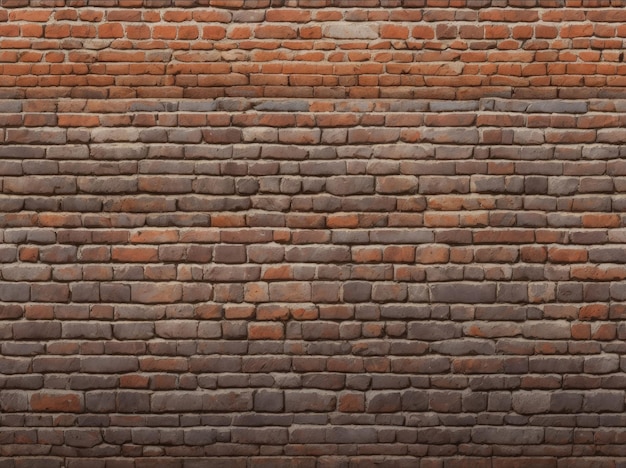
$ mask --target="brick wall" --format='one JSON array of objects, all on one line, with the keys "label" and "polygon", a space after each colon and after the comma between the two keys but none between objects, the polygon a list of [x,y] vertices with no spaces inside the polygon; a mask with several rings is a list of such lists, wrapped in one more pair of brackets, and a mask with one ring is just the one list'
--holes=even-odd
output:
[{"label": "brick wall", "polygon": [[0,374],[0,466],[10,468],[137,468],[382,466],[432,468],[618,468],[626,466],[624,405],[626,316],[626,179],[626,66],[624,59],[626,4],[619,0],[3,0],[0,9]]}]

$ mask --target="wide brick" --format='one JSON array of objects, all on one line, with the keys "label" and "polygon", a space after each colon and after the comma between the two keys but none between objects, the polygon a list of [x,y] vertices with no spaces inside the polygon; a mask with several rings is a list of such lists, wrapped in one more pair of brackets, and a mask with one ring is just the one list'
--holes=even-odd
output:
[{"label": "wide brick", "polygon": [[151,395],[150,407],[152,411],[156,413],[173,412],[196,412],[202,410],[203,406],[203,397],[200,393],[194,392],[158,392]]},{"label": "wide brick", "polygon": [[538,444],[542,442],[544,435],[544,429],[536,427],[531,428],[509,427],[505,429],[499,427],[485,426],[483,427],[476,427],[472,429],[471,434],[472,441],[476,443],[521,445],[534,444]]},{"label": "wide brick", "polygon": [[56,412],[79,413],[83,411],[84,405],[82,394],[75,392],[51,391],[33,393],[30,399],[30,406],[33,411],[40,412]]},{"label": "wide brick", "polygon": [[326,190],[333,195],[351,195],[370,194],[375,192],[375,178],[370,176],[334,176],[327,179],[326,184]]},{"label": "wide brick", "polygon": [[321,262],[327,263],[334,262],[347,262],[351,260],[350,248],[346,246],[330,246],[320,245],[318,246],[291,246],[286,248],[285,255],[285,260],[292,262],[312,263]]},{"label": "wide brick", "polygon": [[287,390],[284,395],[285,399],[285,411],[290,412],[301,412],[305,411],[322,412],[334,411],[337,403],[337,398],[334,392],[326,392],[317,390],[313,391],[302,390],[298,391],[294,390]]},{"label": "wide brick", "polygon": [[400,411],[402,407],[401,398],[401,394],[398,392],[371,392],[366,397],[366,411],[373,413],[390,413]]},{"label": "wide brick", "polygon": [[454,338],[460,336],[461,330],[458,325],[451,323],[425,322],[411,322],[408,324],[407,335],[408,339],[413,339],[429,341],[436,341]]},{"label": "wide brick", "polygon": [[470,178],[465,176],[457,177],[425,176],[419,178],[419,193],[426,194],[468,193],[470,190]]},{"label": "wide brick", "polygon": [[232,442],[243,444],[285,445],[288,441],[288,430],[285,428],[271,428],[234,428],[231,433],[231,438]]},{"label": "wide brick", "polygon": [[13,325],[13,337],[18,340],[47,340],[61,337],[61,322],[39,321],[35,321],[33,322],[18,322]]},{"label": "wide brick", "polygon": [[248,411],[252,409],[253,405],[253,401],[252,392],[248,390],[229,390],[225,391],[213,392],[210,394],[204,395],[201,400],[202,404],[202,409],[205,411],[217,412],[232,411]]},{"label": "wide brick", "polygon": [[364,27],[356,23],[338,23],[332,24],[332,23],[324,28],[323,32],[325,37],[337,39],[376,39],[378,36],[378,27],[374,24]]},{"label": "wide brick", "polygon": [[136,302],[148,304],[161,303],[172,303],[181,299],[182,295],[182,285],[175,283],[133,283],[131,286],[131,299]]},{"label": "wide brick", "polygon": [[596,392],[586,393],[584,397],[583,406],[582,410],[586,412],[622,412],[624,407],[624,396],[622,392],[614,391],[598,391]]},{"label": "wide brick", "polygon": [[496,299],[496,285],[492,283],[448,283],[444,284],[435,284],[430,286],[431,297],[434,302],[455,303],[493,303]]}]

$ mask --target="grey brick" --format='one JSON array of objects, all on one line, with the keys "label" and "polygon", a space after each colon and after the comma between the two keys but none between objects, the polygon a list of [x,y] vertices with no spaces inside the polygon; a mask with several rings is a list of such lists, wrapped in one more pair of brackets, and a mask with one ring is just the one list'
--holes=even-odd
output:
[{"label": "grey brick", "polygon": [[544,433],[544,429],[536,427],[508,427],[504,428],[500,427],[483,426],[481,427],[474,427],[471,431],[471,435],[473,443],[490,444],[520,445],[539,444],[543,441]]},{"label": "grey brick", "polygon": [[584,396],[583,408],[581,409],[585,412],[592,412],[596,413],[607,412],[622,412],[624,408],[624,395],[623,391],[596,391],[594,392],[586,393]]},{"label": "grey brick", "polygon": [[530,103],[527,108],[526,111],[530,113],[569,113],[573,114],[586,113],[588,110],[588,104],[585,102],[558,100],[546,100],[544,101],[535,101]]},{"label": "grey brick", "polygon": [[254,396],[254,410],[261,412],[281,412],[284,408],[284,395],[282,391],[272,390],[258,390]]},{"label": "grey brick", "polygon": [[335,409],[337,400],[334,392],[321,391],[295,390],[285,391],[285,411],[292,412],[302,412],[306,411],[321,412],[332,411]]},{"label": "grey brick", "polygon": [[347,195],[368,194],[374,193],[375,187],[375,178],[371,176],[331,176],[326,182],[326,189],[330,194],[343,196]]},{"label": "grey brick", "polygon": [[232,428],[231,435],[232,442],[242,444],[285,445],[289,437],[287,428],[237,428]]},{"label": "grey brick", "polygon": [[398,392],[372,392],[367,394],[366,403],[366,411],[372,413],[390,413],[400,411],[402,408],[401,394]]},{"label": "grey brick", "polygon": [[413,339],[429,341],[436,341],[450,339],[461,336],[461,327],[456,324],[447,322],[443,323],[437,322],[421,322],[409,322],[407,332],[407,336],[409,339]]},{"label": "grey brick", "polygon": [[512,406],[514,411],[521,414],[535,414],[547,412],[550,408],[550,399],[551,395],[547,392],[535,391],[519,391],[512,394]]},{"label": "grey brick", "polygon": [[492,283],[471,283],[450,283],[434,284],[430,286],[431,299],[435,302],[454,303],[490,303],[496,301],[496,284]]},{"label": "grey brick", "polygon": [[570,392],[565,392],[559,391],[551,395],[550,406],[550,411],[557,413],[575,413],[581,410],[583,403],[583,395],[578,393]]},{"label": "grey brick", "polygon": [[619,369],[619,356],[615,354],[603,354],[596,356],[586,356],[583,369],[585,373],[594,374],[605,374],[615,372]]},{"label": "grey brick", "polygon": [[215,443],[217,437],[217,433],[215,429],[207,428],[193,428],[189,429],[184,429],[184,442],[186,445],[197,446],[204,446],[209,445]]},{"label": "grey brick", "polygon": [[378,437],[376,429],[372,427],[347,427],[335,426],[327,428],[326,439],[329,441],[333,441],[333,443],[342,444],[370,444],[378,442]]}]

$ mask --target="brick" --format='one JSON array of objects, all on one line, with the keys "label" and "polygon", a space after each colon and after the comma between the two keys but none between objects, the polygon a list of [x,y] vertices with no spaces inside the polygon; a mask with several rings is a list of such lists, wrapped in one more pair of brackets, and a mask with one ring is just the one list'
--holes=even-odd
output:
[{"label": "brick", "polygon": [[290,390],[285,391],[284,398],[285,411],[290,412],[303,412],[307,411],[318,412],[334,411],[337,403],[337,398],[334,392],[312,391],[303,390],[295,391]]},{"label": "brick", "polygon": [[537,444],[542,442],[544,432],[542,428],[523,428],[507,427],[506,430],[496,427],[485,426],[472,429],[471,433],[472,441],[476,443],[503,444],[523,445],[530,444]]},{"label": "brick", "polygon": [[284,407],[284,395],[282,391],[268,390],[259,390],[254,397],[254,410],[261,412],[274,412],[279,413],[283,411]]},{"label": "brick", "polygon": [[13,337],[17,340],[44,340],[57,338],[61,337],[61,322],[52,322],[38,321],[36,322],[18,322],[13,325]]},{"label": "brick", "polygon": [[586,357],[584,363],[584,372],[591,374],[604,374],[614,372],[619,368],[619,360],[617,355],[607,355],[605,356],[594,356]]},{"label": "brick", "polygon": [[579,412],[582,408],[583,400],[583,396],[584,395],[572,392],[558,392],[551,395],[550,404],[550,411],[558,413],[572,413]]},{"label": "brick", "polygon": [[287,443],[288,439],[288,433],[286,428],[234,428],[231,434],[232,441],[236,443],[251,444],[282,445]]},{"label": "brick", "polygon": [[535,414],[547,412],[550,408],[551,400],[550,401],[551,396],[548,392],[522,391],[513,393],[512,398],[513,396],[512,402],[513,410],[520,414]]},{"label": "brick", "polygon": [[82,396],[80,393],[73,392],[51,391],[34,393],[30,398],[30,406],[33,411],[42,412],[59,412],[78,413],[82,412],[84,408],[84,404]]},{"label": "brick", "polygon": [[180,284],[174,283],[159,283],[155,284],[145,283],[133,283],[131,286],[131,297],[132,301],[148,304],[161,303],[172,303],[182,299],[182,288]]},{"label": "brick", "polygon": [[203,405],[204,410],[213,411],[244,411],[252,409],[252,392],[245,390],[241,391],[230,391],[218,392],[213,395],[208,396],[204,398]]},{"label": "brick", "polygon": [[370,300],[370,298],[372,287],[371,283],[365,282],[356,281],[354,282],[348,282],[344,284],[343,289],[343,300],[347,302],[366,302]]},{"label": "brick", "polygon": [[413,176],[385,176],[385,177],[376,177],[376,192],[385,194],[416,193],[418,186],[418,178]]},{"label": "brick", "polygon": [[408,326],[407,333],[408,338],[429,341],[436,341],[454,338],[460,336],[460,329],[459,327],[449,323],[425,322],[410,322]]},{"label": "brick", "polygon": [[271,340],[282,339],[284,336],[284,328],[282,324],[278,323],[268,323],[262,322],[260,323],[253,323],[249,324],[248,329],[248,338],[251,340]]},{"label": "brick", "polygon": [[202,396],[194,392],[159,392],[151,395],[150,407],[153,412],[157,413],[182,411],[184,412],[201,410],[203,406]]},{"label": "brick", "polygon": [[368,194],[374,193],[375,187],[375,178],[370,176],[335,176],[329,178],[326,182],[326,190],[333,195],[345,195]]},{"label": "brick", "polygon": [[401,394],[398,392],[374,392],[366,395],[366,411],[372,413],[390,413],[400,411],[402,406],[401,401]]},{"label": "brick", "polygon": [[291,246],[286,248],[285,255],[285,260],[289,262],[299,262],[304,263],[323,262],[327,263],[342,262],[346,262],[351,259],[349,247],[341,246],[321,246]]},{"label": "brick", "polygon": [[451,283],[447,284],[435,284],[430,286],[431,299],[436,302],[453,303],[457,302],[462,303],[490,303],[496,301],[496,285],[488,283]]},{"label": "brick", "polygon": [[451,177],[429,176],[424,176],[419,179],[420,184],[419,187],[419,193],[426,194],[458,193],[468,193],[470,189],[469,186],[469,177]]},{"label": "brick", "polygon": [[377,302],[402,302],[406,300],[407,296],[407,285],[405,284],[376,282],[373,286],[372,291],[372,301]]},{"label": "brick", "polygon": [[582,410],[588,412],[619,412],[623,411],[624,403],[623,395],[619,392],[603,391],[596,392],[585,394],[583,404]]}]

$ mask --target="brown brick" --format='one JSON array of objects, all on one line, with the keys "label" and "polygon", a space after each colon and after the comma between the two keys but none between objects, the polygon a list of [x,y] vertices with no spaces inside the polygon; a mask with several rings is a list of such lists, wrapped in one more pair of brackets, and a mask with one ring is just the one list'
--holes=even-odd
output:
[{"label": "brown brick", "polygon": [[180,284],[176,283],[133,283],[131,286],[131,299],[140,303],[150,304],[157,303],[172,303],[182,299],[182,288]]},{"label": "brown brick", "polygon": [[50,391],[33,393],[30,399],[30,406],[33,411],[40,412],[56,412],[79,413],[83,411],[84,407],[83,397],[80,393],[74,392]]},{"label": "brown brick", "polygon": [[284,336],[284,326],[280,323],[261,322],[257,323],[250,323],[248,326],[248,338],[251,340],[273,340],[282,339]]},{"label": "brown brick", "polygon": [[301,412],[306,411],[319,412],[334,411],[337,403],[337,398],[334,392],[326,392],[317,390],[313,391],[303,390],[290,390],[285,392],[285,411],[292,412]]}]

